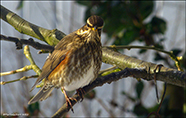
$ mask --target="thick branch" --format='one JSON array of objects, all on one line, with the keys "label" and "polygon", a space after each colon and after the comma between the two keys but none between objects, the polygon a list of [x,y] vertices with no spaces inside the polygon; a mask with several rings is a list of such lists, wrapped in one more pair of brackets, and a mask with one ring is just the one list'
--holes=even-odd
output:
[{"label": "thick branch", "polygon": [[[84,95],[96,87],[101,86],[106,83],[110,84],[111,82],[116,81],[123,78],[131,76],[135,78],[142,78],[146,80],[151,80],[146,78],[150,77],[149,76],[153,77],[155,75],[153,74],[148,73],[145,69],[137,69],[125,68],[124,70],[114,73],[112,73],[103,77],[100,77],[98,78],[90,84],[82,88],[85,92]],[[58,117],[62,116],[67,112],[70,110],[70,106],[65,103],[52,117]],[[80,100],[80,98],[77,93],[71,98],[76,98],[74,99],[78,100],[76,101],[73,99],[72,100],[71,102],[73,106],[74,105]],[[182,78],[185,83],[186,77],[186,73],[182,73],[181,77],[179,78]],[[160,74],[164,73],[162,72],[158,73],[157,74],[157,75]],[[163,75],[166,73],[167,73],[166,71]]]},{"label": "thick branch", "polygon": [[[108,64],[115,65],[120,68],[123,69],[128,68],[145,69],[148,73],[153,74],[155,69],[157,65],[152,63],[143,61],[138,59],[127,56],[118,52],[116,52],[112,50],[107,48],[103,48],[102,50],[103,52],[102,59],[103,59],[102,61]],[[171,84],[176,85],[182,87],[184,87],[186,84],[186,76],[184,72],[179,71],[175,69],[169,68],[162,66],[164,67],[161,67],[160,71],[157,75],[157,80],[163,81],[168,83]],[[149,77],[143,79],[150,80],[154,79],[154,75],[153,76],[149,76]],[[158,73],[158,70],[157,71]]]},{"label": "thick branch", "polygon": [[[142,77],[146,75],[144,74],[148,74],[143,70],[133,69],[129,69],[127,68],[119,72],[113,73],[110,74],[103,77],[100,77],[98,78],[90,84],[82,88],[83,89],[85,94],[84,95],[96,87],[101,86],[106,83],[110,83],[109,84],[114,81],[116,81],[120,79],[125,77],[132,76],[133,73],[136,76],[140,76]],[[52,117],[55,118],[63,116],[64,114],[70,110],[70,106],[65,103]],[[74,97],[77,101],[73,100],[75,99],[71,100],[72,105],[75,105],[77,103],[78,100],[79,102],[80,98],[77,93],[73,96],[72,97],[73,99]]]},{"label": "thick branch", "polygon": [[29,35],[34,37],[38,39],[46,42],[50,45],[55,46],[65,35],[64,33],[56,29],[50,30],[45,29],[41,27],[39,27],[23,19],[16,14],[10,11],[4,7],[0,5],[0,9],[1,13],[0,18],[2,19],[11,25],[18,31],[21,33]]},{"label": "thick branch", "polygon": [[36,49],[39,49],[52,52],[54,49],[54,47],[49,45],[41,44],[39,42],[35,42],[32,38],[27,39],[29,40],[25,39],[21,39],[13,37],[7,37],[3,35],[0,34],[0,40],[4,40],[8,41],[15,42],[17,49],[22,49],[22,46],[23,44],[32,46],[33,47]]},{"label": "thick branch", "polygon": [[174,55],[173,51],[166,51],[162,49],[154,47],[155,46],[134,46],[126,45],[128,46],[122,45],[117,46],[113,45],[114,46],[105,46],[105,47],[113,49],[122,49],[127,48],[129,51],[131,48],[146,49],[150,49],[158,51],[158,52],[162,52],[170,56],[173,61],[174,59],[175,63],[175,64],[179,71],[183,71],[181,68],[180,63],[179,59],[180,60],[177,56]]}]

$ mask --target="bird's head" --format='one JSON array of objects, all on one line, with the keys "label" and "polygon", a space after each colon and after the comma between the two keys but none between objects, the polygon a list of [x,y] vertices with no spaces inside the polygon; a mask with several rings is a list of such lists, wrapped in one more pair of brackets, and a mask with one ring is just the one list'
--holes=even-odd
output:
[{"label": "bird's head", "polygon": [[87,19],[87,23],[80,29],[79,34],[88,34],[92,32],[93,33],[97,33],[99,36],[100,38],[101,34],[101,30],[103,27],[104,23],[103,19],[99,16],[93,15],[91,16]]},{"label": "bird's head", "polygon": [[86,24],[88,28],[91,28],[93,30],[101,30],[102,28],[104,23],[103,19],[99,16],[94,15],[90,17],[87,19],[87,24]]}]

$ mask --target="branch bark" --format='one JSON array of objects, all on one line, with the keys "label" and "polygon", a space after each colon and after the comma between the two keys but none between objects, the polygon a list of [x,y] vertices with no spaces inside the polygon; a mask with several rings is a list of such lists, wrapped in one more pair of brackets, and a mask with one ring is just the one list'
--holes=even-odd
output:
[{"label": "branch bark", "polygon": [[[94,81],[90,84],[82,88],[85,92],[84,95],[96,87],[101,86],[106,83],[110,84],[110,83],[118,80],[123,78],[131,76],[135,78],[142,78],[149,81],[150,80],[154,78],[150,78],[148,77],[152,77],[155,75],[153,74],[147,73],[149,72],[145,70],[147,69],[136,69],[130,68],[126,68],[123,70],[118,72],[112,73],[103,77],[99,77]],[[65,103],[52,117],[54,118],[63,116],[64,114],[70,110],[70,106]],[[80,96],[79,98],[78,93],[76,93],[76,94],[72,96],[72,100],[71,101],[72,105],[74,105],[80,100]],[[186,77],[186,73],[182,73],[181,76],[178,72],[177,74],[179,75],[176,75],[181,77],[179,78],[182,78],[185,84]],[[167,72],[160,72],[156,74],[160,74],[159,76],[166,74]],[[73,100],[76,99],[77,101]],[[161,73],[165,73],[163,74]]]},{"label": "branch bark", "polygon": [[22,45],[25,44],[25,45],[29,45],[36,49],[39,49],[52,52],[54,49],[54,47],[49,45],[41,44],[39,42],[35,42],[32,38],[27,39],[29,40],[25,39],[21,39],[14,37],[7,37],[3,35],[0,34],[0,40],[11,41],[11,42],[15,42],[17,48],[15,49],[22,49]]},{"label": "branch bark", "polygon": [[[145,69],[149,74],[153,74],[153,75],[143,79],[147,80],[151,80],[154,79],[154,71],[157,66],[157,64],[152,64],[154,63],[147,62],[134,58],[127,56],[118,52],[116,52],[112,50],[107,48],[103,48],[102,51],[103,51],[102,60],[104,62],[108,64],[115,65],[120,68],[123,69],[128,68]],[[186,73],[181,71],[179,71],[175,69],[169,68],[162,66],[159,73],[157,69],[156,73],[157,72],[157,78],[155,79],[166,82],[170,84],[182,87],[185,87],[186,83]]]},{"label": "branch bark", "polygon": [[50,45],[53,46],[55,46],[65,35],[64,33],[56,29],[50,30],[37,26],[23,19],[16,14],[7,9],[1,5],[0,4],[0,9],[1,13],[0,18],[2,19],[11,25],[18,31],[21,33],[29,35],[34,37],[40,40],[44,41]]},{"label": "branch bark", "polygon": [[[110,74],[103,77],[99,77],[94,81],[90,84],[82,88],[84,91],[84,95],[96,87],[101,86],[106,83],[110,84],[111,82],[116,81],[120,79],[125,77],[132,76],[145,77],[145,75],[148,74],[144,71],[146,70],[134,69],[125,68],[125,69],[119,72],[113,73]],[[52,117],[53,118],[61,117],[62,116],[70,110],[70,106],[65,103]],[[80,98],[77,93],[76,94],[72,96],[72,100],[71,101],[72,105],[75,105],[80,99]],[[77,100],[74,100],[75,99]]]}]

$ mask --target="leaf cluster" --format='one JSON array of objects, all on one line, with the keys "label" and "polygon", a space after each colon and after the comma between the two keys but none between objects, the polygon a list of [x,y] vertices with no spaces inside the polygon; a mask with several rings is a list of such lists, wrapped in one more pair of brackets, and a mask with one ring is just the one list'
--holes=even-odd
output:
[{"label": "leaf cluster", "polygon": [[107,0],[103,1],[88,1],[86,2],[77,0],[78,3],[87,7],[85,15],[85,20],[90,16],[94,14],[101,16],[104,19],[105,23],[104,27],[103,32],[107,33],[108,37],[114,37],[115,39],[114,44],[117,45],[127,45],[131,43],[136,40],[143,41],[145,41],[146,45],[155,45],[154,40],[152,36],[154,34],[164,34],[166,30],[166,21],[161,18],[155,16],[151,18],[151,19],[148,23],[144,23],[144,20],[152,13],[154,6],[154,2],[152,1],[111,1]]}]

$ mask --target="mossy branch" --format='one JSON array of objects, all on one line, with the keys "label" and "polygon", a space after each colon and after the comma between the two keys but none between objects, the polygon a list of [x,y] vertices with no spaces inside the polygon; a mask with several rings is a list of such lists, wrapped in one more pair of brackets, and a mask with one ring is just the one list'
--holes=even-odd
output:
[{"label": "mossy branch", "polygon": [[0,76],[4,76],[14,74],[21,72],[24,72],[29,70],[33,68],[32,67],[31,65],[26,65],[25,67],[15,70],[7,72],[4,72],[0,73]]},{"label": "mossy branch", "polygon": [[[154,71],[157,66],[157,64],[152,64],[154,63],[147,62],[131,57],[125,55],[107,48],[102,48],[103,53],[102,57],[102,61],[108,64],[114,65],[122,69],[128,68],[145,69],[148,73],[153,74],[154,74]],[[186,73],[184,72],[179,71],[176,69],[169,68],[162,66],[159,73],[157,75],[157,80],[163,81],[173,85],[178,85],[176,86],[184,87],[186,84]],[[145,80],[153,80],[154,78],[154,76],[150,76]]]},{"label": "mossy branch", "polygon": [[32,69],[38,74],[36,75],[40,75],[41,71],[40,69],[35,63],[31,55],[30,50],[28,45],[27,44],[24,48],[24,53],[27,59],[30,61]]},{"label": "mossy branch", "polygon": [[10,83],[16,82],[17,81],[26,80],[32,78],[37,78],[39,76],[37,75],[34,75],[30,76],[24,76],[21,78],[9,81],[2,81],[1,80],[0,85],[4,85]]},{"label": "mossy branch", "polygon": [[[87,93],[91,90],[95,88],[95,87],[102,86],[102,85],[107,83],[109,84],[115,81],[119,81],[117,80],[128,77],[141,78],[142,78],[149,81],[150,80],[154,79],[153,76],[154,78],[154,73],[148,73],[151,72],[146,70],[152,70],[154,69],[138,68],[125,68],[125,69],[118,72],[115,72],[102,77],[99,77],[94,81],[88,85],[82,88],[84,92],[83,94],[85,95]],[[71,107],[65,103],[52,117],[55,118],[63,116],[65,113],[69,111]],[[71,100],[72,105],[75,105],[80,99],[80,97],[77,92],[74,96],[73,95]],[[185,86],[186,74],[186,73],[182,73],[182,75],[177,75],[179,76],[181,76],[179,77],[183,79],[183,82]],[[162,67],[160,70],[160,72],[157,72],[156,75],[157,77],[162,75],[164,75],[162,71],[161,72]],[[166,76],[168,76],[167,74]],[[165,73],[166,75],[166,72]]]},{"label": "mossy branch", "polygon": [[142,49],[149,49],[164,53],[170,56],[170,57],[175,63],[175,64],[179,71],[183,71],[182,67],[181,69],[180,61],[182,58],[183,57],[178,57],[173,54],[173,51],[166,51],[162,49],[157,48],[153,46],[129,46],[121,45],[119,46],[113,45],[111,46],[106,46],[104,47],[115,49],[128,49],[129,50],[133,48]]},{"label": "mossy branch", "polygon": [[56,29],[50,30],[44,29],[46,28],[39,27],[23,19],[16,14],[2,6],[3,5],[0,5],[0,9],[1,13],[0,18],[2,19],[11,25],[18,31],[21,33],[29,35],[45,42],[52,46],[55,46],[65,35],[64,33]]},{"label": "mossy branch", "polygon": [[31,64],[30,65],[26,65],[26,66],[20,69],[15,70],[7,72],[0,73],[0,76],[2,76],[14,74],[16,73],[23,72],[33,69],[37,74],[37,75],[27,77],[25,76],[19,79],[14,80],[5,82],[3,81],[1,81],[1,85],[3,85],[9,83],[16,82],[17,81],[24,80],[34,77],[32,78],[37,77],[38,77],[39,74],[40,76],[41,70],[40,69],[35,63],[31,55],[30,50],[28,45],[27,44],[24,48],[24,53],[26,57],[30,62]]}]

